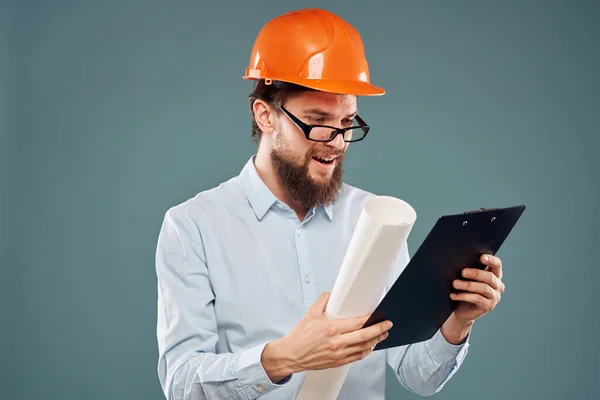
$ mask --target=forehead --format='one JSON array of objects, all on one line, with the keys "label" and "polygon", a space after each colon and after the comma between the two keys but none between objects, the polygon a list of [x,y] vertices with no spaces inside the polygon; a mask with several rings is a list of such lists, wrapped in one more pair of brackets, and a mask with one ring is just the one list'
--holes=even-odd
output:
[{"label": "forehead", "polygon": [[289,107],[293,107],[297,109],[319,108],[332,113],[351,113],[355,111],[357,107],[357,100],[356,96],[350,95],[346,95],[315,91],[308,91],[306,92],[302,92],[288,100],[287,105]]}]

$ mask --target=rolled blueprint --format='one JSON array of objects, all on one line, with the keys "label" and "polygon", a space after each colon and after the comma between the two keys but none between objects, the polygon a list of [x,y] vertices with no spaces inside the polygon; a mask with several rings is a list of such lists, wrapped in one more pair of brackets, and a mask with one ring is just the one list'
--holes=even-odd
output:
[{"label": "rolled blueprint", "polygon": [[[354,231],[330,296],[325,313],[327,319],[353,317],[372,313],[385,295],[386,284],[394,267],[398,262],[416,218],[416,211],[405,201],[389,196],[374,196],[365,202]],[[295,400],[335,400],[351,367],[351,363],[340,367],[323,370],[308,371]]]}]

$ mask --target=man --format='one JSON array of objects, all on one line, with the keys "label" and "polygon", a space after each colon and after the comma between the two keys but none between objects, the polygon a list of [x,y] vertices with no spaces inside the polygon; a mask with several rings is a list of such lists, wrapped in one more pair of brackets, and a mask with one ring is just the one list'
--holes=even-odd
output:
[{"label": "man", "polygon": [[[353,27],[335,15],[322,10],[310,9],[284,14],[265,25],[257,37],[245,78],[257,80],[251,97],[252,134],[258,143],[257,153],[249,159],[239,175],[168,210],[159,237],[157,249],[159,378],[167,399],[293,399],[307,371],[352,364],[338,399],[384,399],[386,362],[405,388],[425,396],[440,391],[461,365],[467,351],[469,333],[474,320],[493,309],[504,290],[500,259],[482,256],[486,271],[464,270],[465,279],[454,283],[461,293],[452,297],[461,304],[435,335],[426,342],[373,352],[373,346],[386,338],[391,325],[388,320],[361,330],[367,316],[328,321],[323,317],[326,304],[363,205],[372,194],[342,182],[342,161],[350,143],[364,140],[369,128],[357,111],[357,95],[382,95],[384,90],[371,84],[361,38]],[[389,280],[388,289],[409,261],[406,250]]]}]

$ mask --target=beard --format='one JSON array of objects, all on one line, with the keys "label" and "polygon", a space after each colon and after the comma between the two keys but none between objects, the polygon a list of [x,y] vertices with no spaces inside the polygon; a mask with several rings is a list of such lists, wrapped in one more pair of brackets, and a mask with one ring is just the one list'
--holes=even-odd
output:
[{"label": "beard", "polygon": [[[309,209],[319,205],[326,206],[335,202],[342,186],[343,178],[342,164],[344,152],[339,150],[327,151],[319,151],[316,146],[312,147],[305,156],[304,160],[296,162],[291,152],[285,151],[285,146],[273,149],[271,156],[271,164],[281,184],[295,200],[301,203],[305,208]],[[309,166],[313,156],[317,156],[325,154],[330,155],[337,155],[336,164],[330,178],[326,181],[318,182],[310,176],[309,170]]]}]

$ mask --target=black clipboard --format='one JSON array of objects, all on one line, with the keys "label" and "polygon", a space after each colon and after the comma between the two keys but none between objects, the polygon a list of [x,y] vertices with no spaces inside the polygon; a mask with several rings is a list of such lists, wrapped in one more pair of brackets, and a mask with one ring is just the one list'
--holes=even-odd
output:
[{"label": "black clipboard", "polygon": [[390,320],[394,325],[389,331],[388,337],[377,345],[374,351],[428,340],[437,332],[454,310],[457,303],[450,298],[450,293],[457,290],[451,285],[454,279],[466,279],[460,275],[464,268],[486,268],[479,261],[482,254],[496,254],[525,210],[525,204],[506,208],[481,209],[460,214],[448,215],[440,217],[426,238],[363,327],[369,326],[385,320]]}]

